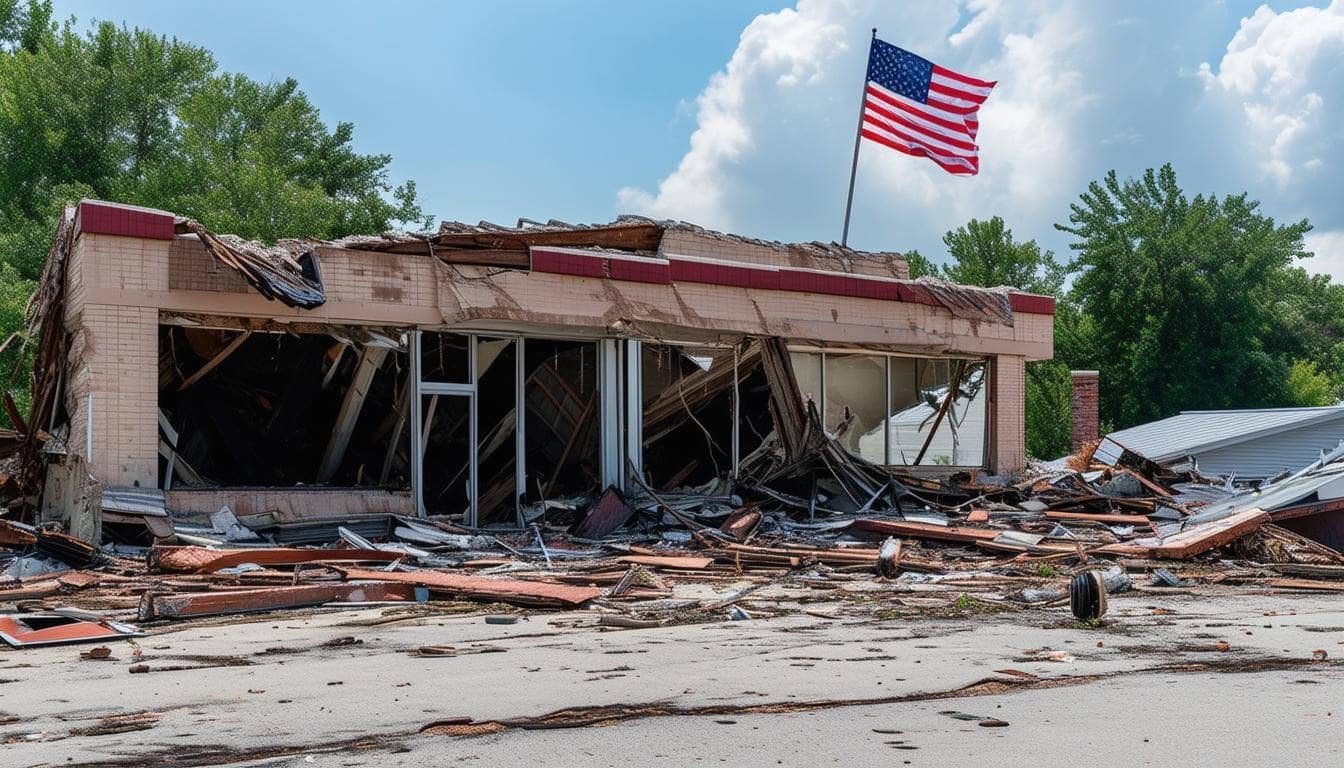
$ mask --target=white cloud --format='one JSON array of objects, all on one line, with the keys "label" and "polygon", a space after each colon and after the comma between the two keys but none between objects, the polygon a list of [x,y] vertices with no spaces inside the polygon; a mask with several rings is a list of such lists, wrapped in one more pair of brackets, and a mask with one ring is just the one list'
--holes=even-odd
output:
[{"label": "white cloud", "polygon": [[1208,89],[1240,105],[1250,140],[1258,145],[1262,173],[1284,188],[1304,174],[1315,176],[1325,170],[1321,145],[1338,138],[1339,119],[1344,118],[1344,71],[1338,64],[1344,57],[1344,0],[1335,0],[1327,7],[1305,7],[1277,13],[1264,5],[1242,20],[1239,29],[1228,45],[1216,71],[1206,62],[1200,70]]},{"label": "white cloud", "polygon": [[826,63],[847,50],[843,25],[835,22],[832,4],[803,1],[798,7],[756,17],[742,33],[737,49],[724,70],[715,74],[697,100],[697,127],[690,139],[691,146],[675,171],[661,182],[656,194],[628,187],[617,193],[621,206],[657,216],[690,219],[709,226],[726,227],[734,221],[727,196],[732,185],[731,170],[744,154],[756,148],[754,117],[769,109],[772,101],[792,99],[820,81]]},{"label": "white cloud", "polygon": [[968,0],[967,9],[974,14],[973,18],[963,27],[949,36],[948,41],[953,47],[960,46],[971,40],[989,24],[997,18],[1003,8],[1002,0]]},{"label": "white cloud", "polygon": [[[800,0],[796,7],[759,16],[748,25],[726,67],[712,77],[696,101],[696,124],[687,153],[654,188],[626,187],[616,195],[622,210],[683,219],[758,236],[797,240],[838,240],[870,29],[877,26],[881,37],[958,71],[1000,82],[981,111],[981,175],[954,178],[931,164],[865,143],[856,186],[851,243],[868,249],[919,250],[936,259],[943,258],[942,233],[975,217],[1002,215],[1017,235],[1063,253],[1069,239],[1054,229],[1089,182],[1114,169],[1127,178],[1170,160],[1189,191],[1233,194],[1248,190],[1279,221],[1309,217],[1322,232],[1344,231],[1344,210],[1324,185],[1341,175],[1339,127],[1344,121],[1344,1],[1278,13],[1262,7],[1241,21],[1230,43],[1222,30],[1237,25],[1237,13],[1220,4],[1175,3],[1137,15],[1130,3],[1087,0],[943,0],[921,4],[921,14],[882,0]],[[1218,64],[1197,65],[1205,50],[1227,48]]]},{"label": "white cloud", "polygon": [[1330,231],[1314,231],[1307,234],[1305,238],[1306,249],[1315,255],[1303,261],[1298,264],[1312,272],[1329,275],[1335,283],[1344,283],[1344,230],[1334,230]]}]

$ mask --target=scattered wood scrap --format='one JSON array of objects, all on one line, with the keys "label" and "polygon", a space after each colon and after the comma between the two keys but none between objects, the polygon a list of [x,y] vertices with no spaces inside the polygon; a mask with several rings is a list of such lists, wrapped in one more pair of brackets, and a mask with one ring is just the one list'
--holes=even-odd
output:
[{"label": "scattered wood scrap", "polygon": [[1103,546],[1096,551],[1103,553],[1130,556],[1169,559],[1186,559],[1223,545],[1255,531],[1270,520],[1270,515],[1259,509],[1249,509],[1218,520],[1188,528],[1164,537],[1147,537]]}]

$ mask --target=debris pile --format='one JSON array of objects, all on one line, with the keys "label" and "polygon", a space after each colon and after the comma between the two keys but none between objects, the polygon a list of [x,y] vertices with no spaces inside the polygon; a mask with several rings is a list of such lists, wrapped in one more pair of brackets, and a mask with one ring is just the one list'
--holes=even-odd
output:
[{"label": "debris pile", "polygon": [[[534,505],[526,530],[469,530],[447,520],[396,516],[324,521],[298,546],[274,528],[248,527],[225,509],[208,526],[182,523],[151,546],[93,545],[65,534],[0,520],[0,602],[16,610],[0,628],[0,639],[15,645],[105,639],[153,623],[322,606],[472,602],[551,610],[591,609],[605,626],[631,628],[676,622],[753,618],[782,610],[769,602],[751,603],[752,593],[783,583],[813,590],[866,579],[891,605],[949,605],[952,597],[995,610],[1073,604],[1078,616],[1096,617],[1105,610],[1106,593],[1134,589],[1163,591],[1252,583],[1275,589],[1344,590],[1344,557],[1333,550],[1278,527],[1240,495],[1190,474],[1178,477],[1131,454],[1086,457],[1083,467],[1012,480],[969,471],[938,479],[903,474],[863,462],[841,449],[809,404],[792,448],[780,446],[745,468],[738,487],[621,492],[614,488],[572,502]],[[717,589],[673,591],[677,585],[706,585]],[[315,542],[313,532],[325,532],[329,541]]]}]

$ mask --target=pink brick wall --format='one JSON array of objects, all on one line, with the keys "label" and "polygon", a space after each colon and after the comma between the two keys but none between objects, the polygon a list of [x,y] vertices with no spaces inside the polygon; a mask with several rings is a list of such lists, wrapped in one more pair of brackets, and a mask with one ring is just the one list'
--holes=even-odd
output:
[{"label": "pink brick wall", "polygon": [[222,264],[207,252],[202,244],[194,238],[181,237],[175,239],[170,246],[167,268],[168,288],[175,291],[203,291],[245,294],[253,290],[238,272]]},{"label": "pink brick wall", "polygon": [[73,338],[71,359],[79,361],[71,374],[66,402],[72,413],[70,450],[84,456],[89,424],[89,397],[92,393],[92,472],[105,484],[157,486],[157,384],[158,380],[157,311],[153,308],[86,305],[82,311],[83,327]]},{"label": "pink brick wall", "polygon": [[[89,295],[150,297],[167,289],[167,268],[170,240],[91,233],[87,230],[78,238],[67,274],[67,328],[73,332],[64,401],[71,415],[70,450],[87,459],[94,474],[105,484],[157,486],[157,430],[158,312],[151,299],[142,300],[146,307],[89,301]],[[85,456],[89,427],[90,393],[92,397],[92,457]]]},{"label": "pink brick wall", "polygon": [[991,374],[991,385],[993,389],[993,415],[992,419],[993,445],[991,467],[996,473],[1011,474],[1020,471],[1025,465],[1025,358],[1018,356],[1002,355],[994,358]]}]

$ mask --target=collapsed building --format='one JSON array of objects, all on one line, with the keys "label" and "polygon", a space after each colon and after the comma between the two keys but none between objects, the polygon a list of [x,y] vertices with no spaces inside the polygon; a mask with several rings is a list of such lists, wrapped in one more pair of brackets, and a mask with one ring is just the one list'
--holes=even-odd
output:
[{"label": "collapsed building", "polygon": [[[118,526],[147,524],[163,512],[206,516],[227,505],[238,517],[272,516],[276,525],[320,516],[447,515],[467,526],[518,528],[546,508],[612,488],[725,494],[786,475],[806,439],[809,407],[836,444],[863,466],[897,468],[911,476],[964,472],[1011,475],[1024,465],[1024,363],[1052,356],[1053,301],[1050,297],[909,278],[907,262],[897,253],[868,253],[821,243],[782,244],[715,232],[687,224],[628,217],[594,227],[522,220],[514,227],[444,223],[437,233],[256,244],[216,234],[171,213],[86,199],[62,218],[34,304],[35,356],[32,409],[18,434],[21,488],[37,523],[61,522],[75,535],[96,542]],[[857,512],[872,485],[797,471],[791,485],[771,484],[773,497],[805,506]]]},{"label": "collapsed building", "polygon": [[920,591],[921,606],[1067,607],[1079,620],[1100,620],[1111,595],[1133,589],[1181,590],[1242,583],[1283,591],[1339,591],[1344,554],[1274,522],[1338,509],[1338,454],[1329,455],[1275,486],[1243,490],[1097,437],[1095,372],[1074,371],[1074,455],[1057,465],[1024,466],[1024,363],[1052,354],[1052,299],[1018,292],[911,279],[902,257],[829,245],[768,242],[630,216],[596,227],[522,221],[516,226],[444,224],[437,233],[252,244],[162,212],[86,200],[62,218],[30,311],[29,343],[36,343],[28,415],[8,395],[0,400],[17,429],[1,436],[0,599],[0,642],[21,647],[135,636],[192,618],[389,603],[487,602],[525,609],[586,609],[604,626],[635,628],[776,614],[794,609],[745,597],[791,579],[808,591],[873,576],[854,596],[870,612],[881,596]]}]

